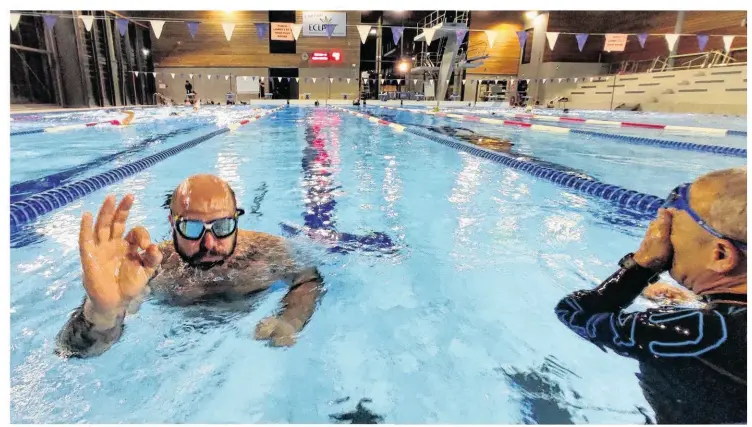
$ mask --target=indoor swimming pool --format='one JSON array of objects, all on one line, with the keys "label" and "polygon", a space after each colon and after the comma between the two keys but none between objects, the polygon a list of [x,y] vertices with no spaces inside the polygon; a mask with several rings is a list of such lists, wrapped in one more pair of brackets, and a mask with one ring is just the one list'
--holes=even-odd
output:
[{"label": "indoor swimming pool", "polygon": [[[18,215],[11,220],[11,420],[15,423],[328,423],[351,419],[358,422],[469,424],[555,423],[643,424],[653,416],[637,380],[638,362],[607,353],[570,332],[556,317],[553,307],[570,291],[593,287],[615,270],[619,258],[637,248],[650,218],[650,204],[636,211],[534,174],[330,107],[282,107],[270,106],[203,107],[199,115],[170,116],[166,108],[139,109],[133,127],[100,126],[57,133],[43,132],[11,136],[11,202],[27,213],[33,196],[84,180],[94,180],[103,174],[173,148],[181,149],[122,179],[112,180],[61,206],[35,204],[39,216],[30,220]],[[156,241],[171,239],[166,198],[184,178],[197,173],[214,173],[231,184],[245,213],[239,227],[288,237],[303,260],[320,268],[327,288],[311,320],[291,349],[274,348],[252,338],[257,323],[274,311],[287,290],[282,284],[240,306],[173,307],[148,300],[136,315],[128,317],[122,339],[99,358],[65,361],[54,354],[56,335],[84,295],[78,251],[78,233],[82,211],[96,212],[107,194],[136,195],[127,226],[144,225]],[[558,134],[381,108],[370,105],[358,111],[410,128],[451,138],[439,130],[463,128],[475,134],[511,140],[515,159],[663,199],[677,185],[713,170],[746,165],[746,157],[677,149],[572,133]],[[11,121],[11,132],[119,118],[119,113],[98,111]],[[306,226],[363,236],[379,233],[384,238],[345,245],[289,232]],[[745,148],[746,137],[713,137],[703,141],[672,134],[672,140]],[[654,137],[650,130],[609,129],[610,133]],[[184,149],[185,144],[229,126],[235,128]],[[258,115],[258,119],[236,128],[230,124]]]}]

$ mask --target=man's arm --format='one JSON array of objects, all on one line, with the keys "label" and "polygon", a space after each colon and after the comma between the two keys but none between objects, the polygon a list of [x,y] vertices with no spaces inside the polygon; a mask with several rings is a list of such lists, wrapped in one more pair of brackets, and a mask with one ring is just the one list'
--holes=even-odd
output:
[{"label": "man's arm", "polygon": [[580,336],[602,348],[607,347],[625,356],[634,357],[648,356],[655,357],[692,357],[701,355],[717,348],[726,342],[728,336],[725,314],[715,310],[670,308],[653,309],[642,312],[626,313],[622,310],[630,305],[646,286],[653,273],[644,270],[632,268],[621,268],[596,288],[588,291],[577,291],[567,296],[558,303],[555,312],[560,321]]},{"label": "man's arm", "polygon": [[291,289],[282,300],[282,309],[279,317],[294,326],[296,332],[299,332],[311,318],[315,309],[318,299],[322,292],[323,288],[323,280],[316,268],[312,267],[303,270],[297,273],[291,284]]}]

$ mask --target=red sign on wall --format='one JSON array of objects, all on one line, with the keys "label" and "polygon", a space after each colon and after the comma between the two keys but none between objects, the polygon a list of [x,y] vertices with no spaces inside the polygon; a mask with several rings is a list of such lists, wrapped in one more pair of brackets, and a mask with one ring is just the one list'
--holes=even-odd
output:
[{"label": "red sign on wall", "polygon": [[334,50],[329,52],[314,51],[310,56],[310,62],[342,62],[342,55],[341,51]]}]

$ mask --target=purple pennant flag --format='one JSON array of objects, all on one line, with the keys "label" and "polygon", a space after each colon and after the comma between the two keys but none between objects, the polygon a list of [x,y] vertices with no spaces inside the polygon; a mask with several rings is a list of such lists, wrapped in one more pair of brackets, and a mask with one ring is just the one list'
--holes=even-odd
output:
[{"label": "purple pennant flag", "polygon": [[517,35],[518,37],[521,50],[524,50],[524,46],[528,37],[528,35],[526,31],[517,31]]},{"label": "purple pennant flag", "polygon": [[709,39],[709,35],[701,35],[697,35],[698,44],[700,51],[704,51],[704,50]]},{"label": "purple pennant flag", "polygon": [[325,27],[327,35],[327,37],[331,37],[331,34],[332,36],[334,29],[335,31],[336,24],[326,24]]},{"label": "purple pennant flag", "polygon": [[191,35],[193,39],[197,33],[199,22],[186,22],[187,25],[189,30],[190,35]]},{"label": "purple pennant flag", "polygon": [[396,45],[398,44],[400,40],[404,30],[404,27],[391,27],[394,44]]},{"label": "purple pennant flag", "polygon": [[641,33],[636,35],[640,44],[643,49],[644,49],[646,40],[648,36],[648,34],[646,33]]},{"label": "purple pennant flag", "polygon": [[468,30],[466,29],[458,29],[456,32],[457,43],[458,45],[462,45],[462,41],[464,40],[465,34],[466,36]]},{"label": "purple pennant flag", "polygon": [[49,29],[53,29],[57,19],[57,15],[43,15],[43,19],[45,24],[46,24]]},{"label": "purple pennant flag", "polygon": [[116,25],[121,36],[125,36],[125,34],[128,28],[128,20],[123,18],[116,18]]},{"label": "purple pennant flag", "polygon": [[263,39],[266,33],[267,32],[268,24],[264,23],[255,23],[256,31],[260,39]]},{"label": "purple pennant flag", "polygon": [[588,33],[578,33],[580,34],[576,34],[576,37],[578,45],[579,51],[581,52],[588,37]]}]

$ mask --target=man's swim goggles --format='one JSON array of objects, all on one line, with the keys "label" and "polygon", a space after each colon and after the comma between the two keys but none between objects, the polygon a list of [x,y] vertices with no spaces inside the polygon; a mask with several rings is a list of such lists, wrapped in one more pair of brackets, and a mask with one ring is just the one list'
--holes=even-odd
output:
[{"label": "man's swim goggles", "polygon": [[663,208],[673,208],[687,212],[694,221],[710,234],[717,238],[729,241],[738,249],[746,254],[747,247],[746,242],[739,241],[726,236],[712,228],[689,206],[689,194],[688,194],[691,184],[685,183],[675,188],[666,199]]},{"label": "man's swim goggles", "polygon": [[208,229],[215,237],[220,239],[225,238],[231,235],[237,230],[238,218],[246,212],[242,209],[238,208],[233,217],[222,218],[211,221],[207,223],[199,220],[186,219],[175,215],[173,217],[175,228],[182,237],[189,240],[201,240]]}]

